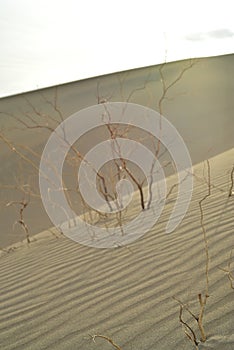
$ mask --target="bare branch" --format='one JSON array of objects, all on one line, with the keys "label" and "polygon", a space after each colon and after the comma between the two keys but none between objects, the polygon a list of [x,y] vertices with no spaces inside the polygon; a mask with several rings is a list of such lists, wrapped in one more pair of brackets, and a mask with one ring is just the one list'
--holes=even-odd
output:
[{"label": "bare branch", "polygon": [[163,114],[163,104],[168,98],[167,93],[168,95],[169,90],[181,80],[186,71],[190,69],[194,66],[195,62],[194,60],[190,59],[188,66],[185,67],[172,82],[167,85],[165,79],[165,77],[163,71],[164,67],[168,64],[166,62],[162,64],[159,68],[160,79],[162,86],[162,93],[158,103],[158,108],[160,116],[159,126],[159,130],[160,134],[158,140],[157,139],[157,144],[154,156],[154,160],[152,163],[150,175],[149,188],[149,198],[148,202],[147,207],[149,210],[152,200],[152,192],[153,178],[152,174],[155,164],[156,160],[158,157],[160,152],[161,146],[161,139],[162,125],[161,118]]},{"label": "bare branch", "polygon": [[[143,189],[143,185],[131,171],[128,167],[127,164],[126,160],[122,157],[120,147],[118,142],[116,138],[118,137],[122,137],[123,136],[115,126],[112,126],[111,121],[111,117],[107,110],[107,113],[109,117],[109,119],[105,124],[110,134],[111,139],[114,140],[115,149],[112,151],[116,154],[117,154],[121,162],[121,170],[124,170],[135,184],[137,187],[139,191],[140,195],[140,199],[142,210],[146,209],[145,208],[144,198]],[[118,170],[120,170],[118,163],[114,160]],[[131,126],[127,126],[127,130],[129,127]],[[126,131],[125,129],[124,134]]]}]

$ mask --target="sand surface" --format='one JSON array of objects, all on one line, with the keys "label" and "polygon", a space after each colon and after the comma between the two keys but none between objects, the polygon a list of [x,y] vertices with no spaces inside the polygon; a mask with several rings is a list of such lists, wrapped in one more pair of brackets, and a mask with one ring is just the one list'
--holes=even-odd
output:
[{"label": "sand surface", "polygon": [[[158,222],[150,232],[128,246],[114,249],[98,249],[82,246],[68,239],[54,230],[44,232],[35,236],[30,244],[22,243],[1,251],[0,264],[0,341],[2,350],[55,349],[103,350],[114,349],[112,345],[103,339],[92,340],[90,335],[101,334],[110,337],[123,350],[143,350],[194,349],[192,342],[187,338],[179,321],[179,305],[172,297],[178,298],[189,305],[195,314],[198,310],[197,294],[205,291],[205,255],[203,235],[200,223],[199,202],[208,191],[206,162],[194,167],[194,192],[189,210],[179,227],[171,234],[165,234],[165,227],[173,204],[176,198],[176,190],[169,197],[164,210]],[[211,179],[211,194],[203,203],[205,225],[208,241],[210,259],[209,274],[209,293],[204,318],[204,327],[207,333],[207,341],[198,345],[198,349],[230,350],[234,348],[233,323],[234,293],[227,274],[218,267],[227,268],[234,245],[234,196],[227,197],[232,182],[230,173],[233,166],[234,148],[210,159]],[[177,179],[172,176],[168,182],[170,187]],[[199,339],[196,325],[193,321],[191,324]],[[191,318],[185,312],[184,319],[190,322]],[[229,265],[233,274],[234,260]]]}]

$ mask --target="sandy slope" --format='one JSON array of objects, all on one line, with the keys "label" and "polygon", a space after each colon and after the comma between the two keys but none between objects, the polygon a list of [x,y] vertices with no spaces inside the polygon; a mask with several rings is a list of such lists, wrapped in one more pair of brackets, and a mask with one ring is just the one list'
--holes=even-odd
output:
[{"label": "sandy slope", "polygon": [[[160,219],[153,229],[141,239],[126,247],[109,250],[97,249],[81,246],[60,235],[56,236],[46,232],[34,237],[38,239],[28,246],[24,244],[9,253],[3,252],[0,258],[0,349],[77,349],[86,350],[99,349],[106,350],[114,348],[102,339],[97,339],[95,344],[88,334],[103,334],[111,337],[124,350],[185,349],[195,349],[184,333],[178,319],[179,309],[178,304],[172,299],[173,295],[189,304],[193,311],[197,311],[197,294],[204,291],[205,283],[205,256],[198,202],[207,192],[207,185],[205,181],[206,169],[203,163],[195,167],[195,188],[189,211],[178,229],[170,234],[165,234],[164,230],[176,193],[171,195]],[[227,275],[217,267],[227,267],[231,250],[234,245],[234,196],[228,197],[228,191],[230,187],[230,171],[233,165],[234,149],[210,159],[211,173],[211,195],[204,203],[205,223],[209,242],[210,264],[210,294],[205,315],[204,324],[208,337],[207,343],[199,345],[199,349],[218,349],[230,350],[234,348],[233,324],[234,291],[230,286]]]}]

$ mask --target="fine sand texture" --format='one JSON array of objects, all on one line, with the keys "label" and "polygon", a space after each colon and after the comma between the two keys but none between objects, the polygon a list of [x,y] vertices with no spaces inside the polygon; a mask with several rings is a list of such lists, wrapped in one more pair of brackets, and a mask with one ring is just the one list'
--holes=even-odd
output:
[{"label": "fine sand texture", "polygon": [[[231,171],[233,167],[234,148],[209,159],[209,163],[203,162],[194,167],[194,192],[188,212],[178,228],[170,234],[165,234],[165,227],[177,194],[176,185],[168,197],[163,213],[153,228],[140,239],[127,246],[119,247],[115,249],[97,249],[83,246],[68,239],[53,229],[34,236],[31,243],[16,244],[1,251],[0,262],[0,346],[1,350],[57,349],[102,350],[120,349],[125,350],[159,350],[178,349],[188,350],[197,348],[185,333],[189,333],[179,320],[180,305],[174,298],[181,301],[184,305],[183,318],[195,332],[198,342],[197,349],[233,350],[234,346],[233,326],[234,322],[234,293],[233,284],[234,263],[231,253],[234,246],[234,196],[230,190],[232,185]],[[202,199],[203,221],[207,238],[209,258],[208,271],[209,295],[205,309],[203,324],[207,337],[205,344],[201,342],[196,322],[186,310],[186,305],[196,316],[199,312],[198,293],[204,295],[206,287],[206,255],[204,234],[201,223],[201,214],[199,203]],[[177,180],[177,176],[171,176],[168,180],[168,191]],[[94,335],[102,335],[112,339],[112,344],[108,340]],[[210,166],[210,185],[209,187],[208,166]]]}]

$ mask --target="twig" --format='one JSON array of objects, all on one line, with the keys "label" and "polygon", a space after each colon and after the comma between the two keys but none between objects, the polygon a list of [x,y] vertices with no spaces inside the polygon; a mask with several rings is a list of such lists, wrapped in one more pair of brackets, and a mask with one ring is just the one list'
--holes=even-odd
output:
[{"label": "twig", "polygon": [[173,295],[173,299],[179,303],[183,308],[184,309],[197,321],[198,319],[198,317],[190,310],[188,306],[184,304],[184,303],[174,296]]},{"label": "twig", "polygon": [[234,275],[231,270],[232,255],[232,251],[231,250],[230,257],[228,263],[228,265],[226,269],[222,268],[219,267],[220,270],[224,271],[227,275],[230,283],[230,287],[234,290]]},{"label": "twig", "polygon": [[197,322],[198,319],[185,304],[183,304],[180,300],[175,297],[172,298],[178,302],[180,306],[179,319],[180,323],[185,327],[185,333],[188,338],[193,342],[196,347],[197,350],[199,348],[197,347],[199,343],[198,341],[195,333],[191,326],[186,322],[182,319],[183,313],[184,308]]},{"label": "twig", "polygon": [[16,205],[21,205],[20,212],[20,219],[15,222],[18,223],[22,226],[22,227],[25,232],[26,238],[28,243],[30,243],[29,232],[29,230],[27,224],[25,223],[23,213],[27,206],[28,206],[29,202],[30,201],[21,200],[23,201],[14,201],[7,203],[6,207],[13,205],[18,204]]},{"label": "twig", "polygon": [[95,344],[95,338],[101,338],[109,342],[114,348],[118,350],[122,350],[112,339],[104,335],[96,334],[94,335],[90,335],[90,336],[94,342]]},{"label": "twig", "polygon": [[[183,307],[184,306],[180,305],[180,309],[179,318],[180,323],[184,325],[185,327],[185,333],[188,338],[195,344],[196,348],[197,350],[198,348],[199,341],[198,343],[195,333],[191,327],[189,326],[187,322],[186,322],[182,319]],[[191,332],[189,334],[186,329],[187,329]]]},{"label": "twig", "polygon": [[206,163],[207,163],[208,181],[208,193],[199,201],[200,215],[200,222],[203,234],[204,243],[205,243],[206,262],[206,268],[205,272],[206,276],[206,292],[207,298],[209,295],[209,274],[208,276],[209,270],[209,264],[210,260],[209,256],[208,243],[205,226],[204,223],[204,214],[202,205],[205,200],[211,195],[211,188],[210,171],[210,167],[209,160],[207,160]]},{"label": "twig", "polygon": [[234,186],[234,165],[231,171],[230,178],[231,176],[231,184],[229,192],[229,197],[231,197],[234,193],[234,188],[233,190]]},{"label": "twig", "polygon": [[207,163],[208,189],[208,193],[199,201],[200,215],[200,222],[203,234],[203,238],[205,246],[206,262],[205,274],[206,276],[206,291],[204,296],[203,298],[201,293],[198,294],[199,303],[200,305],[200,309],[198,319],[198,326],[201,334],[201,338],[202,342],[205,342],[207,338],[206,335],[203,325],[203,319],[205,308],[207,301],[208,296],[209,298],[209,267],[210,259],[209,255],[208,242],[206,233],[206,229],[204,224],[204,220],[203,203],[211,194],[210,166],[209,161],[208,159],[206,162]]}]

